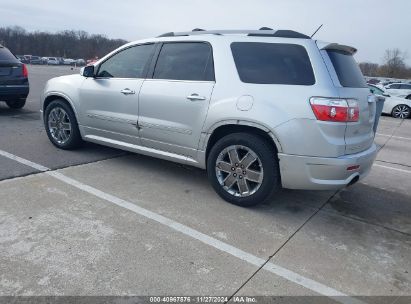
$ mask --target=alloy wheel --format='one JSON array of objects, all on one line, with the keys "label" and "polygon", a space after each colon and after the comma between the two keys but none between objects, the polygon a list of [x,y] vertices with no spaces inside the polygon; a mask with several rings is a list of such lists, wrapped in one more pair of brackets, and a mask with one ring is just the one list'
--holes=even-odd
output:
[{"label": "alloy wheel", "polygon": [[58,144],[63,145],[69,140],[72,132],[72,128],[70,119],[68,114],[63,108],[59,107],[54,107],[50,112],[48,118],[48,125],[49,131],[52,137]]},{"label": "alloy wheel", "polygon": [[241,145],[231,145],[222,151],[217,158],[215,166],[217,180],[224,190],[236,197],[246,197],[252,195],[259,189],[262,183],[264,175],[262,163],[256,153],[249,148]]},{"label": "alloy wheel", "polygon": [[393,115],[395,118],[399,118],[404,119],[408,117],[409,117],[410,113],[410,108],[408,106],[404,105],[397,105],[393,110]]}]

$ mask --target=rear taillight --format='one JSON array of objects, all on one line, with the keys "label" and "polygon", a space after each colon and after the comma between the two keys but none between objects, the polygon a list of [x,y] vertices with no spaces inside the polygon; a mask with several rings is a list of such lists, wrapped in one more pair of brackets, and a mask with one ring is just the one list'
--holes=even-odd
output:
[{"label": "rear taillight", "polygon": [[26,65],[24,64],[23,63],[22,68],[23,77],[28,78],[28,70]]},{"label": "rear taillight", "polygon": [[330,98],[314,97],[310,99],[310,104],[315,115],[317,119],[322,121],[345,122],[355,122],[359,120],[359,106],[357,101],[352,99],[338,99]]},{"label": "rear taillight", "polygon": [[357,122],[359,119],[359,106],[358,101],[352,99],[348,99],[347,102],[348,106],[347,117],[348,115],[347,120],[349,122]]}]

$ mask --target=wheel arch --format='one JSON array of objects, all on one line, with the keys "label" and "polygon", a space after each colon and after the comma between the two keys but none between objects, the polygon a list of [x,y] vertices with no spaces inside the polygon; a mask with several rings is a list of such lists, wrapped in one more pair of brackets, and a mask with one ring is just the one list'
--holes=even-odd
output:
[{"label": "wheel arch", "polygon": [[43,106],[42,105],[43,114],[44,116],[45,110],[50,103],[55,100],[61,100],[68,104],[70,106],[73,111],[77,121],[78,124],[79,122],[79,118],[76,109],[72,100],[66,95],[62,93],[56,92],[51,92],[53,93],[49,93],[44,99]]},{"label": "wheel arch", "polygon": [[242,132],[254,134],[259,136],[267,140],[277,152],[282,152],[282,148],[277,136],[271,131],[266,127],[256,123],[248,121],[234,120],[236,121],[227,121],[218,123],[212,126],[207,133],[202,145],[203,149],[201,150],[205,151],[205,164],[207,161],[208,155],[210,150],[215,143],[220,139],[225,136],[229,134]]}]

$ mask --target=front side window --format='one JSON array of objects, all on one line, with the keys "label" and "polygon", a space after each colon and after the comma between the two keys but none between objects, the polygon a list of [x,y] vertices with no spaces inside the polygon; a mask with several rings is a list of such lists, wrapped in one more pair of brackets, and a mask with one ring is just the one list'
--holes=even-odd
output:
[{"label": "front side window", "polygon": [[149,60],[154,50],[154,44],[148,44],[144,45],[134,46],[121,51],[117,53],[102,63],[99,68],[96,77],[111,78],[144,78],[146,69],[148,65]]},{"label": "front side window", "polygon": [[241,81],[246,83],[265,84],[305,85],[313,85],[315,81],[313,70],[307,52],[303,46],[293,44],[271,43],[249,42],[233,42],[231,46],[233,56]]},{"label": "front side window", "polygon": [[212,56],[212,50],[210,44],[198,42],[200,43],[182,42],[184,43],[166,43],[163,45],[158,58],[153,77],[155,79],[189,80],[192,81],[214,81],[214,72]]}]

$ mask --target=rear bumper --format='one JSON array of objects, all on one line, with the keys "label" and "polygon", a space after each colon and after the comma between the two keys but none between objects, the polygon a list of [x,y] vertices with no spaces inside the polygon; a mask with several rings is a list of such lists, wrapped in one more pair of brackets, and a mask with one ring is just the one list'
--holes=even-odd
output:
[{"label": "rear bumper", "polygon": [[28,84],[25,84],[21,85],[0,85],[0,100],[6,100],[16,98],[25,98],[28,96],[29,92],[29,86]]},{"label": "rear bumper", "polygon": [[[312,157],[304,156],[291,155],[279,153],[280,167],[283,188],[307,190],[334,190],[343,188],[365,177],[369,172],[377,154],[377,148],[374,143],[370,148],[360,153],[333,158]],[[347,167],[360,165],[358,169],[348,171]]]}]

